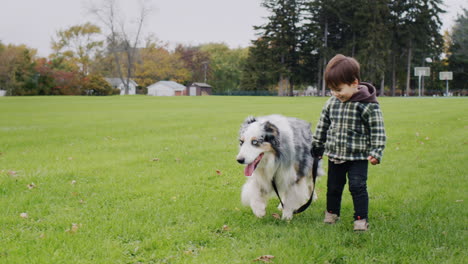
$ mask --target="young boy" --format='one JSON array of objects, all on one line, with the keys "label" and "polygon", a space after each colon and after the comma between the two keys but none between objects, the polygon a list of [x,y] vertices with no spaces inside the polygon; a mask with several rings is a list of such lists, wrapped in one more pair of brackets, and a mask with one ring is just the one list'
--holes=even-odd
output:
[{"label": "young boy", "polygon": [[341,199],[347,175],[354,206],[354,231],[368,231],[368,199],[367,186],[368,162],[375,165],[380,163],[385,145],[386,139],[382,115],[376,96],[376,89],[369,83],[360,82],[360,64],[354,59],[340,54],[332,58],[326,67],[325,76],[326,85],[331,89],[332,97],[328,100],[323,108],[312,143],[312,152],[315,158],[321,158],[323,154],[328,155],[327,206],[324,222],[332,225],[340,218]]}]

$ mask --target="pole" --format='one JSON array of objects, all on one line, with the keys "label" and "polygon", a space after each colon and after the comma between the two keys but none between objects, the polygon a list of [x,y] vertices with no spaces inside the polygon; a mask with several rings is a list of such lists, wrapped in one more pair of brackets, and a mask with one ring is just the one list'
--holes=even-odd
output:
[{"label": "pole", "polygon": [[419,77],[418,86],[418,95],[420,98],[421,94],[421,76],[422,78],[420,71],[418,77]]},{"label": "pole", "polygon": [[446,95],[448,98],[449,94],[448,80],[448,78],[446,81]]}]

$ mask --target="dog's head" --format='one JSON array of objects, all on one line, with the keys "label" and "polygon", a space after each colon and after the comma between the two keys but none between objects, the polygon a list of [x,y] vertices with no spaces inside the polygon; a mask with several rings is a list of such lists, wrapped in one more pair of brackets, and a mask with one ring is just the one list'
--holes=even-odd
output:
[{"label": "dog's head", "polygon": [[268,121],[257,120],[255,117],[248,117],[241,126],[239,139],[240,143],[240,149],[237,157],[237,161],[242,164],[246,164],[245,173],[246,176],[251,176],[256,168],[261,164],[262,158],[266,155],[279,156],[279,130],[275,125]]}]

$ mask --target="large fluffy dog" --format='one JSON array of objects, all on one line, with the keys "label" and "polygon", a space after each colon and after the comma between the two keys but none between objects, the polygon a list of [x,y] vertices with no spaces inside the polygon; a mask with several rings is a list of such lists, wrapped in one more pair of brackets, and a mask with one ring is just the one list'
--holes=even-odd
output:
[{"label": "large fluffy dog", "polygon": [[251,207],[256,217],[264,217],[268,199],[275,194],[274,186],[275,184],[282,203],[282,219],[288,220],[292,218],[294,212],[308,201],[312,192],[313,185],[312,176],[313,158],[311,154],[311,146],[312,136],[309,123],[299,119],[277,115],[259,117],[248,117],[241,126],[240,133],[240,150],[236,160],[242,164],[246,164],[244,172],[248,178],[242,189],[241,199],[243,204]]}]

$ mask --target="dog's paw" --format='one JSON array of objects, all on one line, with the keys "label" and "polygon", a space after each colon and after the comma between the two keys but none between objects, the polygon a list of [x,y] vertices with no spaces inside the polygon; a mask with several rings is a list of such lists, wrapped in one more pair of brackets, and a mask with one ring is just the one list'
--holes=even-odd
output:
[{"label": "dog's paw", "polygon": [[283,211],[282,218],[282,220],[284,220],[288,221],[292,219],[293,217],[293,213],[291,212],[287,212]]},{"label": "dog's paw", "polygon": [[263,210],[261,209],[252,209],[255,216],[257,216],[259,218],[263,218],[265,216],[266,212],[263,208]]}]

